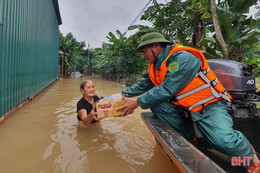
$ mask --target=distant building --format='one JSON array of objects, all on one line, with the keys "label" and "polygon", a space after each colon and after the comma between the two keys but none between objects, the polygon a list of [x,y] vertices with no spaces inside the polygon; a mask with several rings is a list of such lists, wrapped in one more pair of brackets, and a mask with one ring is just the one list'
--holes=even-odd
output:
[{"label": "distant building", "polygon": [[58,75],[59,38],[59,25],[62,23],[58,4],[58,0],[0,0],[0,123],[6,118],[4,115],[23,102],[31,98],[57,79]]}]

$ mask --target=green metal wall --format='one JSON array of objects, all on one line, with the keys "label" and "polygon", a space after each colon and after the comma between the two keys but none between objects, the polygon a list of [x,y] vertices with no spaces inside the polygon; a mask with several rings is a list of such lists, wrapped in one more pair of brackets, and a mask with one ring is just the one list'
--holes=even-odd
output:
[{"label": "green metal wall", "polygon": [[9,111],[23,101],[33,96],[38,93],[44,88],[57,79],[58,73],[58,58],[59,26],[52,0],[0,0],[0,117]]}]

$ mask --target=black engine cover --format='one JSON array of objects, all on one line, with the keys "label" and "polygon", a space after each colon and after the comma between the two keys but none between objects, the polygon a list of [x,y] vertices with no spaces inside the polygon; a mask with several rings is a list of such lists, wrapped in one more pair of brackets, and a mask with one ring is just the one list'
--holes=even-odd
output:
[{"label": "black engine cover", "polygon": [[219,80],[230,94],[234,100],[244,100],[248,99],[250,93],[251,94],[255,94],[256,90],[255,77],[253,74],[252,69],[250,65],[246,65],[235,61],[218,59],[211,59],[206,61],[208,62],[208,63],[213,72],[215,73]]}]

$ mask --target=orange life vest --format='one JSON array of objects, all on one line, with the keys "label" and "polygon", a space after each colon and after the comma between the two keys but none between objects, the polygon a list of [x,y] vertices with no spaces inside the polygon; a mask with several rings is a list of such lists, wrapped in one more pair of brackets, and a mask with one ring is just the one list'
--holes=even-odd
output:
[{"label": "orange life vest", "polygon": [[219,101],[223,99],[230,102],[233,99],[225,89],[209,66],[204,55],[198,50],[194,48],[190,47],[183,46],[177,43],[170,51],[169,55],[167,57],[164,61],[159,69],[155,71],[154,67],[154,63],[150,63],[148,69],[148,73],[150,78],[153,83],[157,86],[162,84],[164,80],[168,70],[167,61],[170,56],[174,53],[180,51],[187,51],[191,53],[197,57],[201,59],[202,62],[201,69],[196,75],[190,83],[180,92],[173,97],[172,102],[177,105],[184,107],[188,110],[193,112],[197,112],[202,110],[202,108],[207,106],[208,104]]}]

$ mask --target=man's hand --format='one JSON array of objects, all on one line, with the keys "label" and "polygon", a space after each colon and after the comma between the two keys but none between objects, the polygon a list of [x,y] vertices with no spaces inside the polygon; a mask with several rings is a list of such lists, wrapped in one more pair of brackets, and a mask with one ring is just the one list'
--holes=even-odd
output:
[{"label": "man's hand", "polygon": [[119,110],[123,110],[123,113],[122,111],[121,116],[128,115],[128,114],[132,114],[134,111],[139,105],[137,101],[137,99],[133,98],[125,98],[126,102],[126,104],[122,106],[117,108],[116,110],[119,111]]}]

